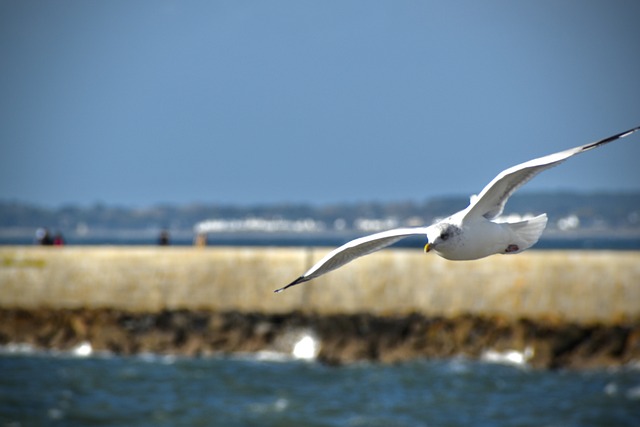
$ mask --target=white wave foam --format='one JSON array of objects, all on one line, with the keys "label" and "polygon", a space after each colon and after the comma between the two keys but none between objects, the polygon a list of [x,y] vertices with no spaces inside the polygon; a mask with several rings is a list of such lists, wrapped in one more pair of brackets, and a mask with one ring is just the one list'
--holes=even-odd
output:
[{"label": "white wave foam", "polygon": [[534,349],[528,345],[523,351],[509,350],[501,352],[494,350],[486,350],[481,356],[481,360],[492,363],[508,364],[510,365],[525,366],[534,354]]},{"label": "white wave foam", "polygon": [[270,359],[287,360],[304,360],[311,361],[316,359],[320,350],[320,341],[314,331],[308,328],[291,328],[277,338],[268,351],[259,352],[262,360]]},{"label": "white wave foam", "polygon": [[246,359],[251,359],[259,361],[270,362],[288,362],[294,359],[290,354],[275,351],[265,350],[254,353],[248,353],[244,355]]},{"label": "white wave foam", "polygon": [[26,355],[33,356],[56,357],[80,357],[78,358],[93,357],[107,358],[115,356],[110,351],[103,351],[95,352],[90,342],[85,341],[68,350],[48,349],[39,348],[27,343],[11,343],[0,346],[0,355]]},{"label": "white wave foam", "polygon": [[609,382],[603,389],[604,393],[609,396],[624,395],[627,399],[632,400],[640,400],[640,385],[638,385],[631,387],[626,390],[621,390],[620,386],[614,382]]},{"label": "white wave foam", "polygon": [[169,365],[175,363],[178,358],[178,356],[170,354],[161,354],[149,352],[142,352],[135,355],[138,359],[144,362],[153,363],[158,363],[165,364]]},{"label": "white wave foam", "polygon": [[297,359],[310,360],[315,360],[318,354],[319,350],[318,340],[311,335],[305,335],[297,341],[294,346],[292,352],[293,357]]},{"label": "white wave foam", "polygon": [[24,343],[10,343],[0,347],[0,354],[34,354],[39,352],[35,347],[30,344]]},{"label": "white wave foam", "polygon": [[281,336],[271,348],[267,350],[258,351],[254,353],[235,353],[232,357],[263,362],[288,362],[296,360],[313,361],[317,358],[320,347],[320,343],[313,332],[305,329],[306,330],[293,330],[288,332]]},{"label": "white wave foam", "polygon": [[71,349],[70,353],[75,356],[78,357],[88,357],[92,355],[93,353],[93,349],[91,343],[87,341],[84,341],[79,344],[75,347]]},{"label": "white wave foam", "polygon": [[627,390],[625,394],[626,397],[631,400],[640,400],[640,385],[638,385]]},{"label": "white wave foam", "polygon": [[617,394],[618,392],[618,387],[616,383],[614,382],[609,382],[604,388],[604,393],[609,396],[613,396]]},{"label": "white wave foam", "polygon": [[471,368],[468,358],[462,355],[457,355],[459,356],[452,357],[448,362],[447,366],[450,371],[454,373],[468,373]]},{"label": "white wave foam", "polygon": [[283,397],[279,397],[274,401],[270,403],[256,403],[249,405],[250,410],[257,413],[270,413],[275,412],[277,413],[285,411],[289,406],[289,400]]}]

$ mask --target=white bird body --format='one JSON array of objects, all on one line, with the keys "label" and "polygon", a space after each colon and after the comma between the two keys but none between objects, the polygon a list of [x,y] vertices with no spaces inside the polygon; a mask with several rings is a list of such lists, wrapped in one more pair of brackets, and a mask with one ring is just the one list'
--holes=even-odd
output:
[{"label": "white bird body", "polygon": [[515,222],[506,222],[499,218],[509,197],[519,188],[539,173],[564,161],[570,157],[622,138],[640,130],[640,126],[595,142],[531,160],[506,169],[500,173],[476,196],[471,196],[468,207],[435,224],[424,227],[394,229],[355,239],[330,252],[301,276],[286,286],[275,291],[280,292],[287,288],[310,280],[336,269],[357,258],[379,250],[409,236],[421,235],[427,238],[426,252],[432,251],[444,258],[451,260],[475,260],[495,254],[516,254],[531,247],[537,242],[547,223],[546,214]]},{"label": "white bird body", "polygon": [[478,215],[468,215],[468,208],[427,228],[428,251],[433,251],[442,257],[449,260],[475,260],[495,254],[515,254],[527,249],[535,244],[546,226],[547,220],[546,214],[515,222],[501,221],[499,217],[494,221]]}]

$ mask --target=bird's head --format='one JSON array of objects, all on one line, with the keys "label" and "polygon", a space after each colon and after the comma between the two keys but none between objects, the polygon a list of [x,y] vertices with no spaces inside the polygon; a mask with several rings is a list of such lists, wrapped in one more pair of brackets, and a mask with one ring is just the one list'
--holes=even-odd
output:
[{"label": "bird's head", "polygon": [[425,252],[433,251],[441,255],[445,254],[457,245],[458,237],[461,231],[459,227],[453,224],[442,222],[429,228],[427,234],[428,242],[424,248]]}]

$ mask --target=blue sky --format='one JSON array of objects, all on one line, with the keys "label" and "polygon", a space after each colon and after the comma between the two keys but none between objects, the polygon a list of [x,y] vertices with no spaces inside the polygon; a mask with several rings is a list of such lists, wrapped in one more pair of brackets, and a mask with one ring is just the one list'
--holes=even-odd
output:
[{"label": "blue sky", "polygon": [[[501,170],[526,160],[605,137],[640,124],[640,1],[455,1],[148,1],[0,1],[0,148],[0,198],[56,206],[69,203],[144,206],[160,203],[237,203],[381,201],[422,200],[434,196],[475,194]],[[636,135],[575,158],[535,178],[525,190],[640,191],[640,137]]]}]

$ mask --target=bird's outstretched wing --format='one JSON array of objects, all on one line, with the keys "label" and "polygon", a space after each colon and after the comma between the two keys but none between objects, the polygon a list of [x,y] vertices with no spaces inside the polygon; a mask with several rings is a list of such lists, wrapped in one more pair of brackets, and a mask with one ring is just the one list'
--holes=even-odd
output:
[{"label": "bird's outstretched wing", "polygon": [[357,258],[382,249],[404,238],[414,235],[422,235],[426,236],[428,227],[417,227],[415,228],[401,228],[386,231],[355,239],[335,249],[329,253],[301,276],[286,286],[276,290],[275,292],[280,292],[292,286],[308,281],[338,268]]},{"label": "bird's outstretched wing", "polygon": [[539,173],[564,161],[570,157],[625,137],[639,130],[640,126],[631,129],[603,139],[598,141],[528,161],[504,170],[499,174],[481,191],[477,197],[472,197],[465,216],[479,215],[489,219],[494,219],[501,214],[508,199],[515,191]]}]

